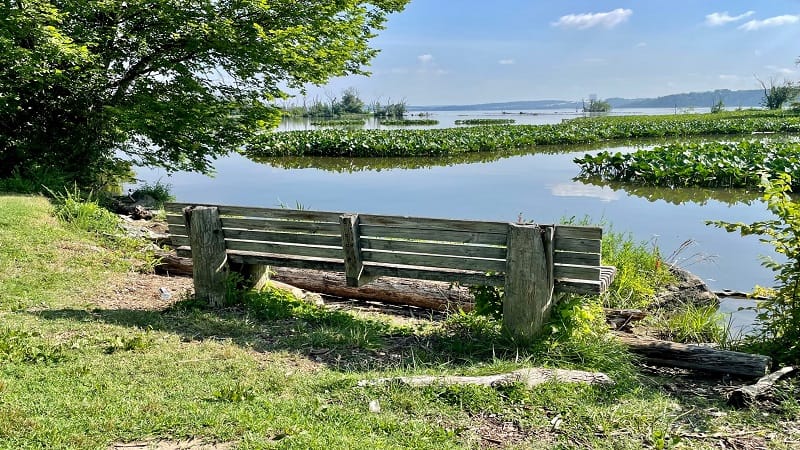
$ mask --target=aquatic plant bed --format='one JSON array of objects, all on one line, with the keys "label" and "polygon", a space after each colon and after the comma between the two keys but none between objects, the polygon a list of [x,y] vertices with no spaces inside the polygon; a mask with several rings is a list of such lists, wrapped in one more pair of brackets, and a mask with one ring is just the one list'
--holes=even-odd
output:
[{"label": "aquatic plant bed", "polygon": [[402,126],[408,126],[431,125],[437,125],[440,121],[434,119],[387,119],[379,121],[381,125]]},{"label": "aquatic plant bed", "polygon": [[254,137],[245,152],[248,156],[350,156],[378,157],[391,156],[439,156],[463,153],[518,149],[541,145],[566,145],[634,138],[749,134],[753,132],[800,132],[800,115],[757,110],[716,114],[693,114],[661,116],[628,116],[573,119],[559,124],[543,125],[491,125],[467,128],[377,130],[332,129],[265,133]]},{"label": "aquatic plant bed", "polygon": [[515,123],[515,119],[464,119],[462,120],[456,120],[455,123],[457,125],[506,125]]},{"label": "aquatic plant bed", "polygon": [[594,156],[589,155],[573,160],[581,166],[581,177],[598,177],[605,180],[620,181],[650,185],[673,187],[695,186],[710,187],[737,187],[758,186],[762,173],[789,173],[794,181],[793,188],[800,187],[800,142],[764,142],[752,140],[724,143],[679,143],[657,147],[651,150],[640,150],[629,154],[601,152]]},{"label": "aquatic plant bed", "polygon": [[363,125],[366,123],[365,119],[356,118],[354,119],[340,119],[318,120],[313,120],[309,123],[314,126],[354,126]]}]

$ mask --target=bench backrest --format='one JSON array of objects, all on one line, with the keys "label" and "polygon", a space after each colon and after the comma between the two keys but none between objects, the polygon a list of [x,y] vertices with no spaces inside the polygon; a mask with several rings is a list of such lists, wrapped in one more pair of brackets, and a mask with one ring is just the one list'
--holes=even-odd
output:
[{"label": "bench backrest", "polygon": [[[490,285],[503,286],[508,252],[507,245],[510,224],[501,222],[458,220],[283,209],[261,208],[203,204],[218,207],[228,258],[234,262],[345,272],[353,269],[353,257],[357,258],[360,272],[354,276],[367,278],[383,276],[454,282],[466,285]],[[599,293],[605,290],[609,281],[606,269],[600,266],[602,229],[598,227],[555,225],[538,225],[552,235],[552,262],[555,292]],[[184,254],[191,253],[183,209],[196,204],[169,203],[165,206],[172,242]]]}]

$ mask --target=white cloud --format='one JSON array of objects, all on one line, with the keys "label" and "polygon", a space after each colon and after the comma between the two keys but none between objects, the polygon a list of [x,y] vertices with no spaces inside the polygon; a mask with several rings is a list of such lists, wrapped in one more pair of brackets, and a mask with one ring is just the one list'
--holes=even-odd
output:
[{"label": "white cloud", "polygon": [[633,47],[638,48],[643,48],[647,46],[648,44],[645,42],[639,42]]},{"label": "white cloud", "polygon": [[800,15],[781,15],[762,20],[752,20],[745,23],[738,27],[739,29],[747,31],[754,31],[762,28],[783,26],[800,22]]},{"label": "white cloud", "polygon": [[737,16],[730,16],[727,11],[721,13],[717,12],[711,13],[706,16],[705,24],[709,26],[721,26],[731,22],[735,22],[741,20],[754,14],[754,11],[748,11],[744,13]]},{"label": "white cloud", "polygon": [[585,197],[596,198],[604,202],[609,202],[617,200],[620,198],[620,194],[616,192],[612,189],[604,186],[595,186],[582,184],[572,182],[574,183],[567,183],[557,184],[550,187],[551,193],[552,195],[560,197]]},{"label": "white cloud", "polygon": [[560,17],[558,21],[552,23],[552,26],[566,28],[586,29],[599,26],[610,29],[626,21],[633,14],[633,10],[627,9],[619,8],[608,12],[575,14],[571,14]]},{"label": "white cloud", "polygon": [[418,58],[419,61],[424,64],[433,61],[434,58],[433,55],[429,54],[422,54],[424,55],[419,55]]},{"label": "white cloud", "polygon": [[725,74],[721,74],[718,76],[720,80],[727,81],[736,81],[740,79],[741,78],[737,75]]},{"label": "white cloud", "polygon": [[498,61],[498,64],[503,65],[511,65],[515,64],[515,60],[513,59],[502,59]]},{"label": "white cloud", "polygon": [[780,67],[772,65],[766,65],[765,68],[774,72],[781,73],[779,74],[786,75],[791,75],[795,73],[795,70],[794,70],[790,68]]}]

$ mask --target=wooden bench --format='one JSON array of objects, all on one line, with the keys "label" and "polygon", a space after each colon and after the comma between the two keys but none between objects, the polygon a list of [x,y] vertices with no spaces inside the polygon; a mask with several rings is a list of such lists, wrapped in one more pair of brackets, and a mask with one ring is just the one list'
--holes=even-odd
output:
[{"label": "wooden bench", "polygon": [[165,207],[172,241],[181,255],[193,257],[195,294],[213,304],[220,304],[224,301],[226,277],[230,269],[251,273],[264,273],[266,265],[344,272],[348,286],[360,286],[375,278],[384,276],[460,283],[464,285],[488,285],[504,287],[504,326],[520,337],[530,337],[536,334],[548,316],[556,293],[600,294],[606,290],[614,277],[615,268],[600,265],[602,229],[598,227],[525,224],[498,222],[457,220],[233,206],[168,203]]}]

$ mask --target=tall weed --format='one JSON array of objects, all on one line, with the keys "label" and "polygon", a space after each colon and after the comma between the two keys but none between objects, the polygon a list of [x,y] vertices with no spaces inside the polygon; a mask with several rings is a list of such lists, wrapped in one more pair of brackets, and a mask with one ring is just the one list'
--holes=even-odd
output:
[{"label": "tall weed", "polygon": [[756,334],[745,338],[745,344],[755,351],[768,354],[779,364],[800,364],[800,275],[800,204],[790,197],[792,182],[790,175],[778,172],[771,177],[767,174],[762,174],[761,185],[764,190],[763,198],[767,204],[767,208],[775,215],[775,219],[756,222],[749,224],[718,221],[708,221],[707,224],[722,228],[729,232],[739,231],[741,235],[758,235],[762,242],[770,244],[778,254],[786,258],[779,262],[769,257],[764,258],[762,264],[775,272],[775,295],[758,302],[759,312],[757,316],[758,330]]}]

